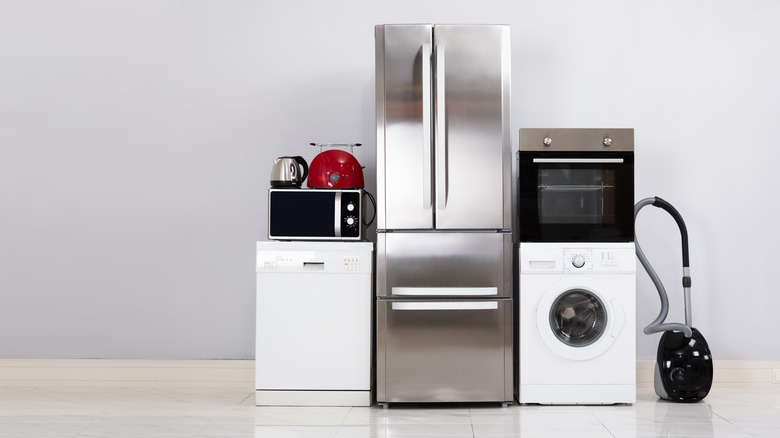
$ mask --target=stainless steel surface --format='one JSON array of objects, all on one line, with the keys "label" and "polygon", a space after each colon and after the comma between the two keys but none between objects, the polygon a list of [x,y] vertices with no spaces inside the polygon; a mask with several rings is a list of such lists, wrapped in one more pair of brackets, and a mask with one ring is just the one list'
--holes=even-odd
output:
[{"label": "stainless steel surface", "polygon": [[300,186],[306,177],[307,171],[307,164],[303,158],[298,155],[293,157],[280,157],[274,159],[274,164],[272,168],[270,180],[272,185]]},{"label": "stainless steel surface", "polygon": [[377,214],[377,374],[379,403],[401,402],[512,401],[512,155],[510,139],[510,51],[508,26],[476,25],[385,25],[376,27]]},{"label": "stainless steel surface", "polygon": [[405,288],[431,288],[431,295],[439,295],[434,288],[497,288],[496,297],[512,297],[511,234],[507,233],[377,233],[377,297],[392,297],[394,289]]},{"label": "stainless steel surface", "polygon": [[379,330],[378,349],[377,400],[384,403],[405,402],[512,401],[512,349],[512,299],[483,300],[377,301],[377,318]]},{"label": "stainless steel surface", "polygon": [[479,233],[419,232],[415,233],[378,233],[377,245],[377,401],[382,402],[512,401],[512,242],[510,233]]},{"label": "stainless steel surface", "polygon": [[430,96],[424,96],[423,89],[427,92],[432,88],[428,84],[432,75],[429,68],[424,75],[423,67],[431,62],[422,56],[424,46],[432,47],[433,42],[432,25],[394,25],[376,27],[376,95],[377,131],[377,228],[433,229],[432,198],[432,171],[431,116],[430,104],[422,105]]},{"label": "stainless steel surface", "polygon": [[520,128],[520,151],[634,151],[634,130],[630,128],[608,129],[570,129],[566,128],[554,129],[532,128]]},{"label": "stainless steel surface", "polygon": [[[512,229],[511,204],[510,80],[510,47],[508,26],[478,25],[385,25],[376,27],[377,108],[378,229]],[[428,47],[433,47],[431,62]],[[431,191],[435,200],[431,209]],[[425,69],[431,63],[433,70]],[[435,102],[432,109],[429,99]]]}]

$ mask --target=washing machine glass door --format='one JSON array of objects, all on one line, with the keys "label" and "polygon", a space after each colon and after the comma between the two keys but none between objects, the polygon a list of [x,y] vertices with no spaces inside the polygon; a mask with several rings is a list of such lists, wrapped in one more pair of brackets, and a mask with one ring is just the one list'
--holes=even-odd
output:
[{"label": "washing machine glass door", "polygon": [[577,276],[556,283],[546,290],[539,302],[537,310],[537,326],[539,334],[545,344],[557,355],[571,360],[590,360],[606,352],[613,344],[625,324],[625,315],[621,305],[606,285],[592,278],[581,276]]},{"label": "washing machine glass door", "polygon": [[583,289],[573,289],[562,294],[556,299],[550,309],[549,318],[550,327],[557,338],[565,344],[574,347],[582,347],[593,344],[603,335],[607,324],[607,310],[604,304],[595,294]]}]

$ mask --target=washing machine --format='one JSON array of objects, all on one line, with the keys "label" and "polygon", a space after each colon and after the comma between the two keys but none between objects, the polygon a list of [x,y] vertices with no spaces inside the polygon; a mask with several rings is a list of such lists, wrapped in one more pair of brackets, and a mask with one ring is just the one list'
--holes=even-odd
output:
[{"label": "washing machine", "polygon": [[521,242],[519,246],[519,318],[518,402],[523,403],[546,404],[605,404],[634,403],[636,399],[635,287],[636,269],[634,242],[592,243],[557,243]]}]

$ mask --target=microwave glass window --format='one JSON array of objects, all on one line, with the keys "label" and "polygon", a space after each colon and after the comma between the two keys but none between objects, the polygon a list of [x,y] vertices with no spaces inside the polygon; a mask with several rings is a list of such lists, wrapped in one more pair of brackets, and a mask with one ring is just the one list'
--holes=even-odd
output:
[{"label": "microwave glass window", "polygon": [[539,168],[538,173],[538,211],[540,224],[615,224],[615,213],[616,196],[615,183],[615,169],[571,168]]}]

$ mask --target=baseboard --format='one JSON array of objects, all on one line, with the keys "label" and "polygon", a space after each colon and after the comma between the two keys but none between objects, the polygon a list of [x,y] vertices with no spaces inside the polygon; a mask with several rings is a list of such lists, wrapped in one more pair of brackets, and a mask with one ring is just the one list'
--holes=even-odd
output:
[{"label": "baseboard", "polygon": [[[780,361],[755,361],[715,360],[713,364],[713,387],[780,387]],[[638,360],[637,365],[637,387],[653,387],[655,361],[651,360]]]},{"label": "baseboard", "polygon": [[[36,386],[89,387],[208,387],[254,389],[254,361],[248,360],[128,360],[94,359],[0,359],[0,386],[32,387]],[[716,361],[714,363],[714,387],[777,387],[780,383],[780,361]],[[637,387],[653,387],[654,360],[638,360],[637,365]]]},{"label": "baseboard", "polygon": [[254,389],[254,361],[248,360],[124,360],[102,359],[0,359],[0,386],[32,387],[43,386],[70,387],[136,387],[143,388],[176,387],[208,387]]}]

